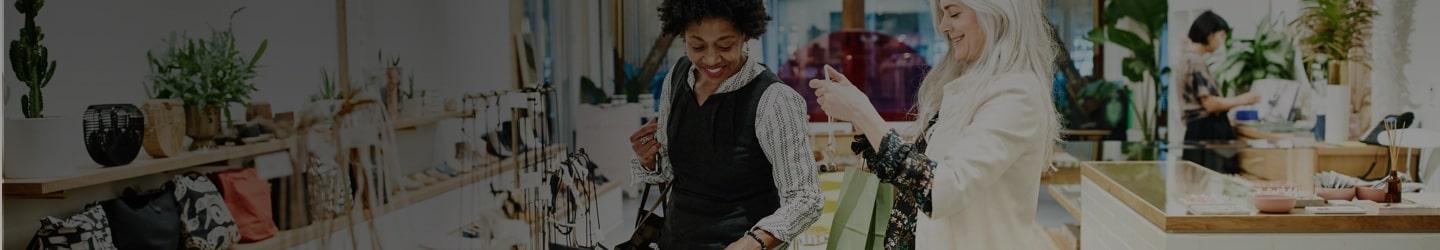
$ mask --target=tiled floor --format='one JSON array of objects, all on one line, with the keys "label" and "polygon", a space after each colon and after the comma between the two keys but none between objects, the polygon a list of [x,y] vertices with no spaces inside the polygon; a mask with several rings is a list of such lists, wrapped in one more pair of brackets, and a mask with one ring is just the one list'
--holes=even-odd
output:
[{"label": "tiled floor", "polygon": [[[1078,222],[1046,192],[1042,188],[1037,208],[1037,221],[1043,228],[1063,228],[1068,224],[1078,224]],[[638,191],[631,196],[626,196],[622,213],[625,217],[615,230],[607,233],[607,240],[610,246],[626,241],[633,228],[633,224],[639,204]],[[822,185],[827,197],[826,213],[812,228],[811,234],[823,235],[830,223],[830,218],[834,208],[833,204],[838,197],[838,185],[826,185],[826,183],[837,184],[841,181],[843,174],[839,173],[830,173],[821,176]],[[815,246],[800,247],[799,249],[823,249],[823,245]],[[657,191],[652,191],[652,197],[647,202],[654,202]]]}]

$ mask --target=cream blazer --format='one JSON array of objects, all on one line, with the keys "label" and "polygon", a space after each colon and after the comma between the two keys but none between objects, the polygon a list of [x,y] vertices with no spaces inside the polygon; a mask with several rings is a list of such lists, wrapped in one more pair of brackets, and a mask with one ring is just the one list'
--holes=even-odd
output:
[{"label": "cream blazer", "polygon": [[1041,173],[1046,168],[1052,137],[1057,129],[1056,116],[1049,107],[1047,82],[1030,75],[1010,74],[1000,76],[993,81],[980,83],[951,82],[947,84],[936,125],[930,130],[929,145],[925,153],[937,164],[932,182],[932,213],[929,217],[921,213],[917,221],[917,249],[1053,249],[1054,245],[1035,220]]}]

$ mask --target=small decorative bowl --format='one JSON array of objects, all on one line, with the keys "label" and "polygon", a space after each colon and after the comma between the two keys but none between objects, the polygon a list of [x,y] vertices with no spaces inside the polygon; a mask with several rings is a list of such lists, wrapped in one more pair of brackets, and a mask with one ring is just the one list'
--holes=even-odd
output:
[{"label": "small decorative bowl", "polygon": [[1368,200],[1378,202],[1383,202],[1385,198],[1387,191],[1383,188],[1379,188],[1367,185],[1362,186],[1356,186],[1357,199]]},{"label": "small decorative bowl", "polygon": [[1355,188],[1329,188],[1317,187],[1316,192],[1317,195],[1326,200],[1351,200],[1355,198],[1357,189]]},{"label": "small decorative bowl", "polygon": [[1277,195],[1260,194],[1252,196],[1251,200],[1256,209],[1263,213],[1289,213],[1296,204],[1297,200],[1293,197],[1282,195]]}]

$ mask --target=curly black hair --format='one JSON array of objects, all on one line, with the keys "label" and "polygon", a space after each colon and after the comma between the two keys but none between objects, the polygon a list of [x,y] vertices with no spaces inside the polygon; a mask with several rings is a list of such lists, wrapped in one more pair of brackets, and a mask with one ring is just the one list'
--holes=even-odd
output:
[{"label": "curly black hair", "polygon": [[742,34],[748,38],[757,38],[766,32],[768,22],[772,19],[768,14],[761,0],[665,0],[658,9],[660,19],[662,23],[662,32],[677,35],[683,34],[688,27],[708,18],[720,18],[729,22]]}]

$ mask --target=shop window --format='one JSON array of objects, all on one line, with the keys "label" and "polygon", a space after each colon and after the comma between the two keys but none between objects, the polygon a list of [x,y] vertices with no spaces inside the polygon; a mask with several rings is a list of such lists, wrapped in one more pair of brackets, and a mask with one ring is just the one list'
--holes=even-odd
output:
[{"label": "shop window", "polygon": [[916,93],[925,74],[933,64],[943,57],[947,48],[944,38],[936,34],[932,22],[932,10],[927,0],[910,0],[864,1],[864,29],[842,29],[842,2],[810,0],[770,0],[770,6],[774,20],[764,42],[766,63],[771,66],[786,84],[794,88],[806,98],[811,122],[825,122],[827,117],[815,102],[813,91],[808,85],[808,80],[823,78],[823,66],[830,65],[841,71],[869,97],[886,121],[913,121],[912,108],[917,100]]}]

